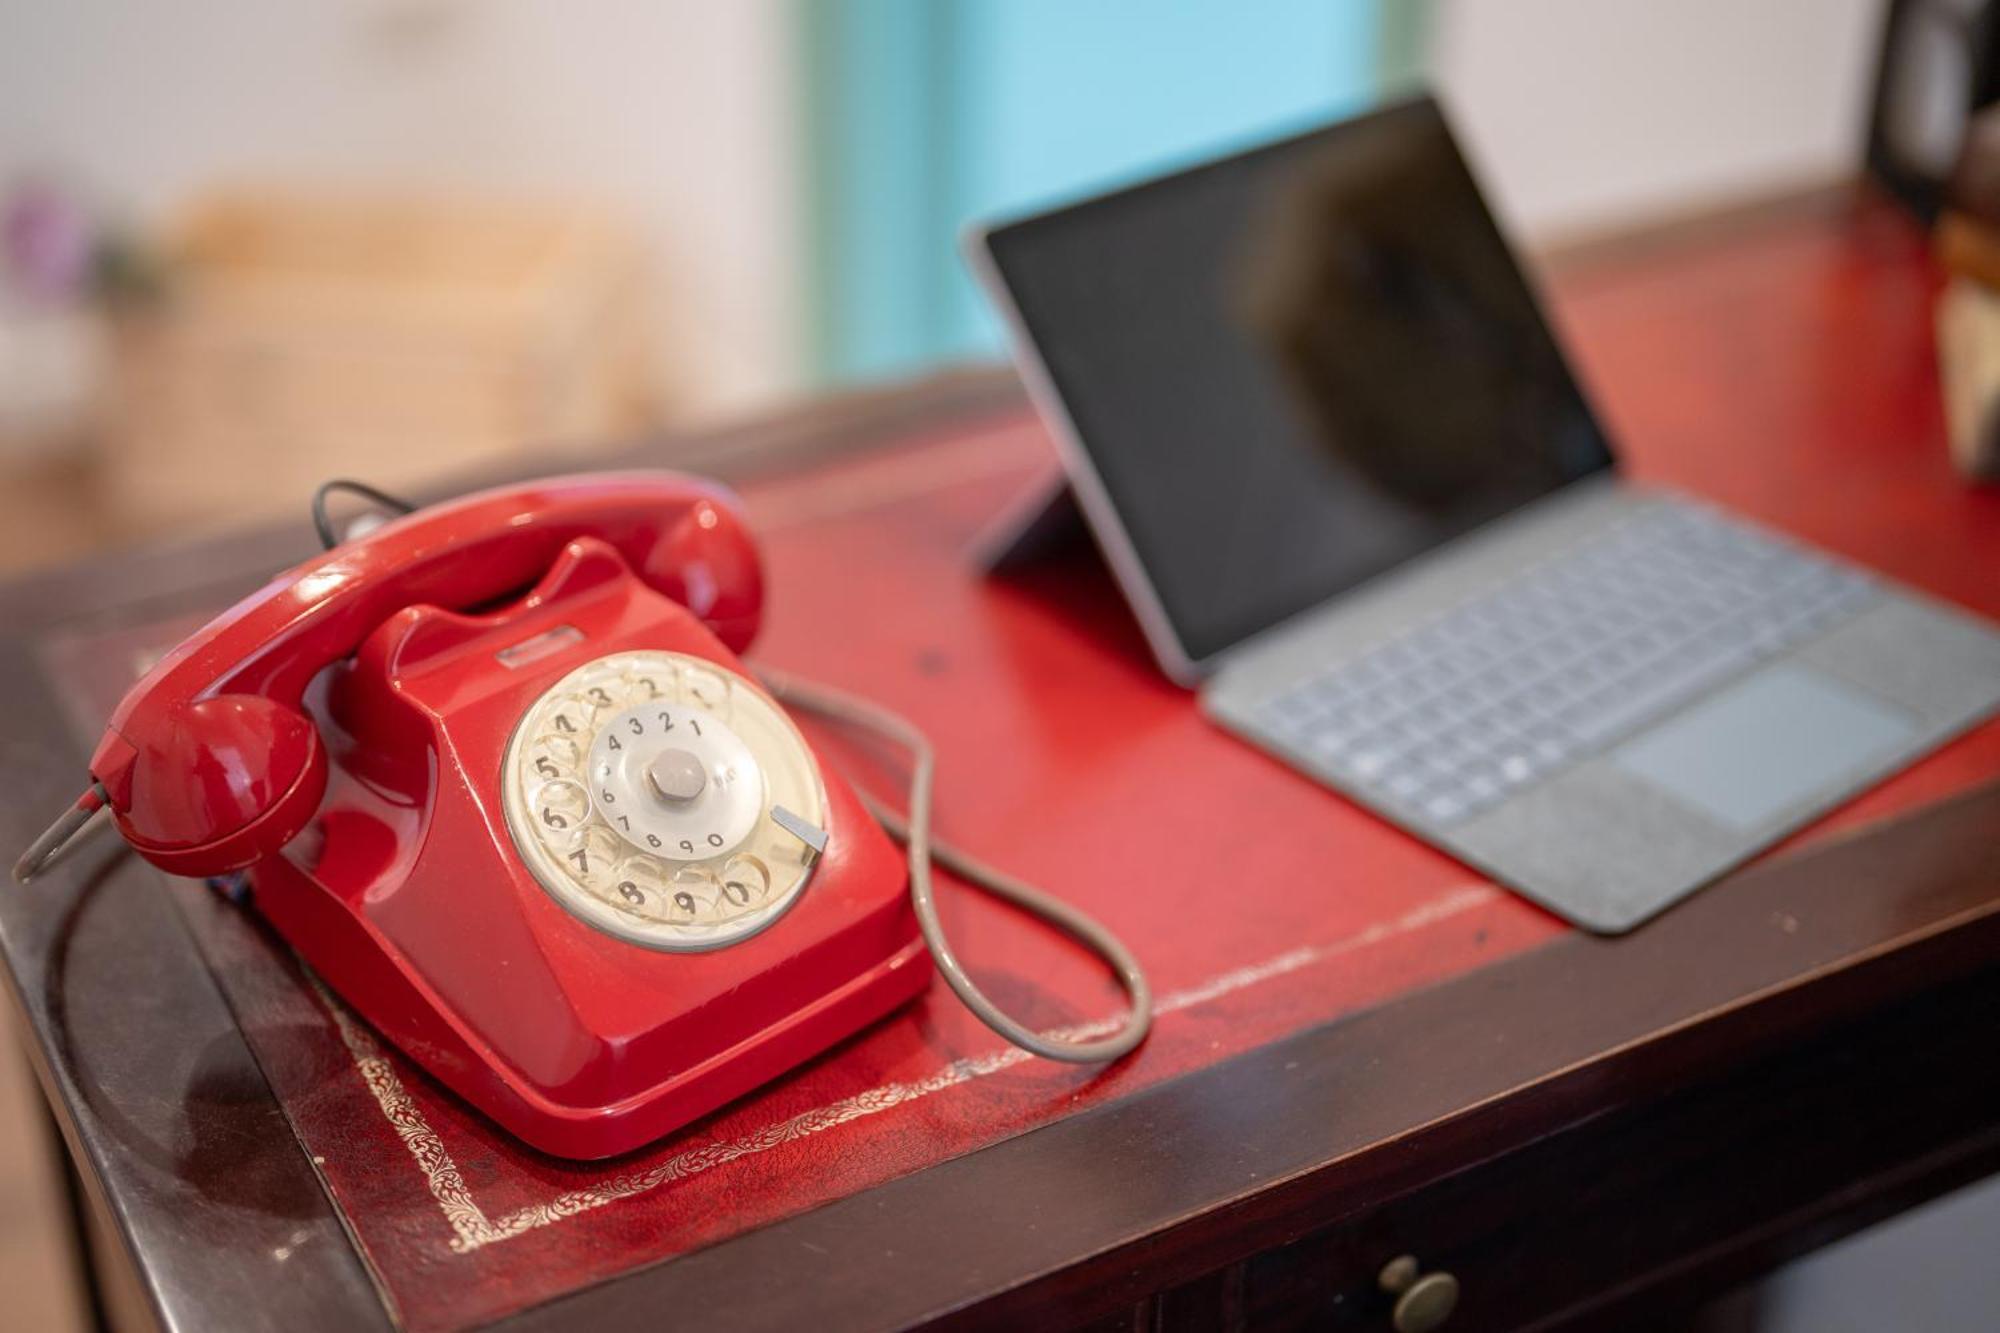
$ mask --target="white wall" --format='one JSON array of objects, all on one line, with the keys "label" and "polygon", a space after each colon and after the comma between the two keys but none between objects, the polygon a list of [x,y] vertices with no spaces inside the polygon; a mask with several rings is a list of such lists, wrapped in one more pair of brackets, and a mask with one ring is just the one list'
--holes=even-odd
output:
[{"label": "white wall", "polygon": [[[644,227],[659,275],[670,388],[692,416],[734,411],[802,383],[805,315],[795,0],[233,0],[0,0],[0,180],[52,163],[109,201],[155,217],[207,181],[253,177],[423,184],[579,195],[617,205]],[[1432,67],[1505,214],[1538,242],[1700,206],[1839,170],[1855,160],[1882,0],[1439,0]]]},{"label": "white wall", "polygon": [[801,361],[796,125],[789,0],[275,0],[0,0],[0,180],[52,165],[107,202],[153,218],[211,180],[398,183],[579,197],[615,206],[644,229],[661,285],[671,392],[694,415],[727,410],[796,384]]},{"label": "white wall", "polygon": [[1523,234],[1542,242],[1734,200],[1853,169],[1858,163],[1883,9],[1882,0],[1439,0],[1430,67],[1501,211]]}]

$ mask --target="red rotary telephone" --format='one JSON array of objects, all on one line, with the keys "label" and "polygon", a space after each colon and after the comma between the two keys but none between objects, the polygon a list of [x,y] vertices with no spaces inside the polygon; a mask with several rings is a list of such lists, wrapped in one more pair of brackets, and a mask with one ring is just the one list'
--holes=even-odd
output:
[{"label": "red rotary telephone", "polygon": [[352,1007],[446,1084],[531,1145],[570,1158],[608,1157],[664,1134],[808,1058],[925,989],[931,972],[900,853],[737,658],[756,632],[762,595],[758,556],[731,498],[720,488],[674,474],[574,476],[485,492],[393,521],[288,572],[180,644],[124,697],[90,763],[92,788],[22,862],[28,874],[102,805],[141,856],[177,876],[247,872],[255,906]]}]

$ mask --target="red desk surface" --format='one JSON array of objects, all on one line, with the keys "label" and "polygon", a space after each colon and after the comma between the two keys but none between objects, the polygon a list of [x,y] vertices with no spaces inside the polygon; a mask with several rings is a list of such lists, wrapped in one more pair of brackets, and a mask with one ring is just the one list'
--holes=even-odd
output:
[{"label": "red desk surface", "polygon": [[[886,700],[928,728],[940,750],[940,831],[1068,896],[1124,934],[1147,964],[1160,997],[1157,1033],[1138,1055],[1100,1074],[1021,1058],[972,1020],[940,985],[913,1007],[742,1102],[629,1159],[579,1168],[525,1151],[466,1110],[272,956],[275,943],[192,898],[190,918],[289,1114],[402,1320],[422,1331],[471,1325],[885,1181],[1549,939],[1560,922],[1206,724],[1189,695],[1158,676],[1109,581],[1090,563],[1055,564],[1003,582],[980,579],[964,556],[973,537],[1051,465],[1040,428],[1020,417],[913,440],[747,486],[745,497],[769,553],[772,612],[756,657]],[[1695,491],[1958,603],[2000,616],[2000,493],[1967,489],[1948,468],[1932,360],[1930,300],[1936,282],[1913,230],[1881,209],[1855,215],[1770,222],[1569,275],[1558,287],[1565,330],[1636,478]],[[1052,1025],[1112,1016],[1120,1006],[1112,983],[1070,945],[946,879],[943,914],[990,993],[1036,1023]],[[1820,822],[1804,839],[1873,820],[2000,772],[2000,724],[1989,724]],[[895,791],[894,777],[831,739],[827,749],[878,789]]]}]

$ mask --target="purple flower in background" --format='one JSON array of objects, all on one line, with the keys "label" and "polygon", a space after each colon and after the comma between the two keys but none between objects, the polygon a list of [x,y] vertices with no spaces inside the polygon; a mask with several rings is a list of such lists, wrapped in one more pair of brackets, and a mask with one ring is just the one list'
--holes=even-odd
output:
[{"label": "purple flower in background", "polygon": [[44,182],[27,182],[9,192],[0,211],[0,244],[7,272],[15,289],[31,300],[64,304],[84,297],[91,275],[94,247],[94,224],[85,209],[72,197]]}]

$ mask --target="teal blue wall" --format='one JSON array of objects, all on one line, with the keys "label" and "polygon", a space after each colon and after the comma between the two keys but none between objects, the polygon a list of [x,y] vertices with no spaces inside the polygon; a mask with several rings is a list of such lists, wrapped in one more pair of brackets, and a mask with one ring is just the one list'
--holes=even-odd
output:
[{"label": "teal blue wall", "polygon": [[1381,61],[1380,5],[1403,0],[886,0],[801,0],[807,80],[813,339],[816,370],[829,381],[909,374],[945,361],[996,353],[1000,336],[957,255],[957,232],[970,219],[1023,210],[1358,107],[1372,98]]}]

